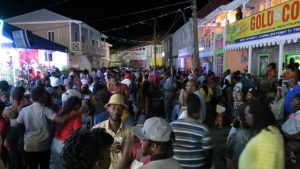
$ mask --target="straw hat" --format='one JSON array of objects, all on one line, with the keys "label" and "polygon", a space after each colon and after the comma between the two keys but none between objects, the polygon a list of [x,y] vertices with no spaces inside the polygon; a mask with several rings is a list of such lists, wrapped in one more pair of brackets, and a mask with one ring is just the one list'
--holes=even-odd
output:
[{"label": "straw hat", "polygon": [[125,108],[129,108],[128,107],[124,102],[124,97],[120,94],[113,94],[110,98],[109,102],[106,104],[105,103],[105,107],[108,108],[109,105],[112,104],[121,105],[125,107]]}]

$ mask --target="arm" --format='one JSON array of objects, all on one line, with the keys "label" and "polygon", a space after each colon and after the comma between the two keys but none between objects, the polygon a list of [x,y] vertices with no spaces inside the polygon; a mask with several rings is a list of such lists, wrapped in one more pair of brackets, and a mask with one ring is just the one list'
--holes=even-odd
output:
[{"label": "arm", "polygon": [[123,146],[122,155],[120,159],[118,160],[117,169],[130,169],[132,161],[134,160],[134,158],[131,152],[133,145],[133,137],[131,136],[129,136],[125,138],[125,141]]},{"label": "arm", "polygon": [[184,89],[181,89],[180,91],[179,100],[179,104],[181,108],[184,104]]},{"label": "arm", "polygon": [[17,117],[18,113],[17,107],[16,109],[14,106],[9,106],[11,107],[6,107],[3,111],[3,112],[2,116],[6,119],[15,119]]},{"label": "arm", "polygon": [[88,111],[88,107],[84,101],[83,100],[81,108],[73,113],[73,114],[57,115],[55,115],[55,117],[53,119],[54,122],[61,124],[63,124],[72,119],[78,116],[80,116],[84,113]]}]

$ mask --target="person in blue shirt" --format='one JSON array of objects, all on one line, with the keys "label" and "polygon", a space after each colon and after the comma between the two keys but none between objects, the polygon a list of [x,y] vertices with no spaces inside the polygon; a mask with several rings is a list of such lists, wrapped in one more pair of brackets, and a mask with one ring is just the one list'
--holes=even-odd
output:
[{"label": "person in blue shirt", "polygon": [[293,78],[288,79],[288,84],[287,82],[288,88],[285,99],[284,106],[284,119],[286,119],[292,112],[292,108],[291,103],[293,98],[296,94],[300,94],[300,87],[297,83],[297,77],[293,77]]}]

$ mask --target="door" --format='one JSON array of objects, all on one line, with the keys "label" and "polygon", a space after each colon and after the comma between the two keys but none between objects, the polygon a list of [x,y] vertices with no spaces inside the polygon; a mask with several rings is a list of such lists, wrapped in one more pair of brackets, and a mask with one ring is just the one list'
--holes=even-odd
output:
[{"label": "door", "polygon": [[261,54],[260,56],[259,54],[258,61],[258,75],[259,77],[264,76],[268,68],[269,60],[269,55],[267,54]]}]

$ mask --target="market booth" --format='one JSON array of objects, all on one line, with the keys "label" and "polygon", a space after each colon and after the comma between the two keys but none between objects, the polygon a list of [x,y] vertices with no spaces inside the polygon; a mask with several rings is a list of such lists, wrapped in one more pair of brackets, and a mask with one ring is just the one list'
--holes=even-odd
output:
[{"label": "market booth", "polygon": [[0,20],[1,25],[0,32],[1,37],[0,44],[0,53],[1,57],[0,62],[0,80],[7,80],[11,84],[15,84],[19,81],[27,81],[34,77],[39,72],[42,74],[51,69],[55,67],[61,70],[68,67],[68,48],[45,39],[38,36],[28,31],[19,28],[1,21]]},{"label": "market booth", "polygon": [[291,0],[247,17],[227,26],[226,39],[226,48],[228,52],[233,51],[239,51],[241,56],[245,56],[247,53],[248,67],[248,72],[261,77],[267,70],[267,65],[271,62],[277,63],[278,77],[279,78],[284,67],[282,66],[289,64],[288,60],[293,57],[296,61],[300,62],[300,0]]}]

